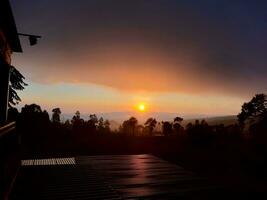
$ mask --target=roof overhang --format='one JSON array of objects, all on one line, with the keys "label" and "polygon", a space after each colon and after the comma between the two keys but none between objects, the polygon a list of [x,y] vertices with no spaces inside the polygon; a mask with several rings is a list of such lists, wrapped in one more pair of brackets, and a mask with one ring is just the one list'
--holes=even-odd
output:
[{"label": "roof overhang", "polygon": [[4,33],[7,40],[12,51],[15,52],[22,52],[22,50],[18,34],[15,22],[9,0],[0,0],[0,28],[3,32]]}]

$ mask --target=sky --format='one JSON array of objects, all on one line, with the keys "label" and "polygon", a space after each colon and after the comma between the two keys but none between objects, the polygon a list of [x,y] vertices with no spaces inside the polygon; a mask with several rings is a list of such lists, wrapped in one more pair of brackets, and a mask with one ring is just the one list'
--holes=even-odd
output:
[{"label": "sky", "polygon": [[140,102],[146,105],[146,112],[164,112],[190,114],[225,115],[237,114],[240,110],[242,104],[250,99],[255,93],[267,93],[267,62],[266,58],[267,46],[267,2],[263,1],[191,0],[95,0],[10,0],[19,32],[40,35],[41,39],[36,46],[29,46],[27,39],[20,37],[24,53],[14,53],[12,62],[24,75],[29,86],[19,95],[23,98],[20,107],[25,104],[36,103],[48,110],[59,106],[64,113],[73,113],[77,110],[86,113],[134,111]]}]

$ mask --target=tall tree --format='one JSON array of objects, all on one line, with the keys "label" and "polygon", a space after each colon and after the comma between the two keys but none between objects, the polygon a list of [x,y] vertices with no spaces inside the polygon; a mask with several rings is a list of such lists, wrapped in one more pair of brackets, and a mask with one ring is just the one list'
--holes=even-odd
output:
[{"label": "tall tree", "polygon": [[87,128],[88,128],[90,132],[95,133],[96,131],[97,126],[98,122],[98,118],[97,118],[96,114],[90,114],[89,117],[89,119],[87,123]]},{"label": "tall tree", "polygon": [[174,131],[177,135],[182,133],[184,130],[184,129],[181,124],[181,123],[183,120],[183,118],[179,117],[175,117],[173,123],[173,127]]},{"label": "tall tree", "polygon": [[[90,114],[89,117],[89,119],[92,123],[96,125],[98,123],[98,119],[96,115],[97,114]],[[102,119],[103,119],[103,118],[102,117]]]},{"label": "tall tree", "polygon": [[9,93],[9,107],[12,107],[18,104],[21,100],[21,99],[17,93],[17,91],[22,90],[26,89],[25,88],[28,84],[24,82],[25,77],[13,66],[9,66],[11,67],[10,72],[10,76]]},{"label": "tall tree", "polygon": [[265,119],[267,114],[267,96],[264,94],[256,94],[251,100],[251,101],[244,103],[242,106],[241,112],[238,115],[238,119],[241,126],[243,127],[245,124],[247,122],[251,124],[259,122]]},{"label": "tall tree", "polygon": [[241,130],[248,130],[248,131],[253,137],[257,141],[261,143],[267,140],[267,133],[266,135],[267,130],[267,96],[264,94],[256,94],[250,101],[243,104],[241,111],[238,115],[239,124],[241,128]]},{"label": "tall tree", "polygon": [[147,127],[149,131],[149,135],[152,135],[153,131],[157,124],[157,122],[155,118],[148,118],[146,122],[145,123],[146,128]]},{"label": "tall tree", "polygon": [[162,129],[163,135],[167,136],[172,134],[172,123],[171,123],[167,121],[163,122],[162,123]]},{"label": "tall tree", "polygon": [[99,132],[102,133],[104,132],[104,121],[103,117],[100,117],[98,121],[98,127],[97,127]]},{"label": "tall tree", "polygon": [[76,112],[71,121],[72,124],[74,129],[78,129],[82,128],[84,124],[84,120],[82,118],[81,120],[80,113],[81,112],[77,111]]},{"label": "tall tree", "polygon": [[138,120],[134,117],[130,117],[130,119],[124,121],[122,125],[121,129],[123,132],[128,134],[135,135],[135,130],[138,124]]},{"label": "tall tree", "polygon": [[138,121],[135,117],[131,117],[128,121],[129,122],[129,126],[131,130],[133,137],[135,135],[135,131],[137,124],[138,126]]},{"label": "tall tree", "polygon": [[109,133],[111,131],[110,127],[110,123],[109,120],[105,120],[104,123],[104,129],[105,133]]},{"label": "tall tree", "polygon": [[52,122],[55,123],[59,124],[60,122],[60,116],[61,112],[60,108],[55,108],[51,111],[53,112],[52,117]]},{"label": "tall tree", "polygon": [[41,133],[45,133],[46,131],[49,127],[50,122],[48,113],[44,110],[43,112],[40,106],[35,104],[30,104],[32,105],[24,105],[26,106],[22,107],[21,112],[18,117],[17,124],[18,129],[22,131],[22,132],[25,131],[27,135],[28,132],[32,134],[40,135]]}]

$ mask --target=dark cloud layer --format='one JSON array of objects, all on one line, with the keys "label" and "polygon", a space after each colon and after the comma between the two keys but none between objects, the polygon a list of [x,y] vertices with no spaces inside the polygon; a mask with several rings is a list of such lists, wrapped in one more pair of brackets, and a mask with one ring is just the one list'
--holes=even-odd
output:
[{"label": "dark cloud layer", "polygon": [[138,89],[166,91],[195,92],[203,93],[208,92],[239,95],[250,95],[257,92],[267,92],[267,61],[266,57],[267,47],[267,1],[211,1],[188,0],[184,1],[172,0],[134,0],[130,1],[120,0],[79,0],[75,1],[71,0],[11,0],[19,30],[23,32],[37,33],[44,36],[39,46],[29,49],[25,47],[25,55],[17,60],[25,64],[25,71],[29,71],[33,80],[44,82],[91,82],[121,89]]}]

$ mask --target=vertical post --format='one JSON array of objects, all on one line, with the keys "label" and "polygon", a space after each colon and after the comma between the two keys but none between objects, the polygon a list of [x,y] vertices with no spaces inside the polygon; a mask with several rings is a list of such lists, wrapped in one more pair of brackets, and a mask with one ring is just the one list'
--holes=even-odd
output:
[{"label": "vertical post", "polygon": [[7,121],[8,104],[9,96],[9,86],[10,70],[10,66],[7,64],[2,60],[0,60],[0,124],[1,124]]}]

